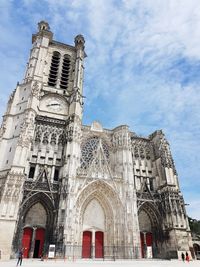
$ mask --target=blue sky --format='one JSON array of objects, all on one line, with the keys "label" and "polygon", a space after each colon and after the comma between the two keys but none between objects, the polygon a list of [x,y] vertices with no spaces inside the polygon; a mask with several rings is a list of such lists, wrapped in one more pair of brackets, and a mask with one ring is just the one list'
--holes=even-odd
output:
[{"label": "blue sky", "polygon": [[0,75],[0,115],[3,115],[9,95],[16,85],[17,81],[22,81],[31,46],[31,35],[37,31],[37,23],[41,20],[47,20],[54,34],[54,39],[66,43],[73,44],[74,37],[79,33],[83,34],[86,40],[86,53],[84,91],[86,97],[84,111],[84,124],[90,124],[94,120],[99,120],[104,127],[111,128],[121,124],[128,124],[131,130],[140,135],[147,136],[157,129],[163,129],[170,144],[178,173],[181,187],[186,203],[190,204],[187,208],[188,215],[200,220],[200,152],[200,74],[200,0],[194,0],[128,0],[45,0],[12,0],[0,0],[0,30],[1,34],[0,51],[1,70]]}]

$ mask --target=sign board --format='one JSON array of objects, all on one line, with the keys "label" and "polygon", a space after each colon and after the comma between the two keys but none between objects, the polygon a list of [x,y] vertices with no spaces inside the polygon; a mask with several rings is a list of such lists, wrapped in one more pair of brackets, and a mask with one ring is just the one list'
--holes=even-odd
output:
[{"label": "sign board", "polygon": [[152,246],[147,246],[147,258],[149,258],[149,259],[153,257],[152,252]]},{"label": "sign board", "polygon": [[55,245],[54,244],[50,244],[49,247],[48,258],[54,258],[55,256]]}]

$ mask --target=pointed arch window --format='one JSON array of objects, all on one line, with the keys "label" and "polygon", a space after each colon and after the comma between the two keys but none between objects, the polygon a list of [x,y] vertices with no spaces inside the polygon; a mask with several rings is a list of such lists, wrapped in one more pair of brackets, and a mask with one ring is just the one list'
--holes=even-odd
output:
[{"label": "pointed arch window", "polygon": [[50,86],[55,87],[57,82],[58,77],[58,73],[60,61],[60,53],[56,51],[54,51],[53,54],[51,64],[49,75],[48,84]]},{"label": "pointed arch window", "polygon": [[65,89],[67,89],[68,84],[69,80],[70,66],[70,59],[69,55],[64,55],[63,60],[62,69],[60,81],[60,88]]}]

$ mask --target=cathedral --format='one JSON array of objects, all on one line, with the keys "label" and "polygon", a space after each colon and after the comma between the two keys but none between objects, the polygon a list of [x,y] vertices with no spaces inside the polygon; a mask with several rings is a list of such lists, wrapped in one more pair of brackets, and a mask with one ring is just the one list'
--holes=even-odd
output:
[{"label": "cathedral", "polygon": [[127,259],[144,258],[178,258],[182,252],[192,253],[192,241],[183,197],[180,190],[177,173],[171,153],[169,144],[162,130],[158,130],[145,137],[139,136],[126,125],[120,125],[113,129],[105,129],[99,122],[95,121],[90,125],[82,125],[83,107],[83,88],[84,62],[86,55],[84,48],[85,41],[83,35],[76,35],[73,46],[53,40],[52,32],[47,22],[41,20],[38,24],[38,32],[32,35],[32,46],[24,78],[17,86],[10,96],[0,130],[0,248],[2,260],[15,257],[17,251],[22,247],[25,258],[36,258],[53,253],[53,257],[68,258],[72,257],[81,258]]}]

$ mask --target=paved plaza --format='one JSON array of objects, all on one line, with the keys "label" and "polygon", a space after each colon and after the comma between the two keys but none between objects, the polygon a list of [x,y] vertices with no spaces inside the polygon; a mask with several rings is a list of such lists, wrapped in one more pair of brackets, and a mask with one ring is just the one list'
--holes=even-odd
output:
[{"label": "paved plaza", "polygon": [[[24,259],[22,265],[24,267],[57,267],[65,267],[63,266],[70,267],[96,267],[100,266],[113,267],[163,267],[168,267],[195,266],[200,266],[200,261],[192,261],[183,263],[182,261],[178,260],[168,260],[170,261],[164,260],[121,260],[113,261],[91,260],[77,260],[73,261],[65,260],[67,261],[59,260],[44,260],[44,261],[28,259]],[[7,261],[0,261],[0,267],[15,267],[17,262],[17,260],[11,260]]]}]

